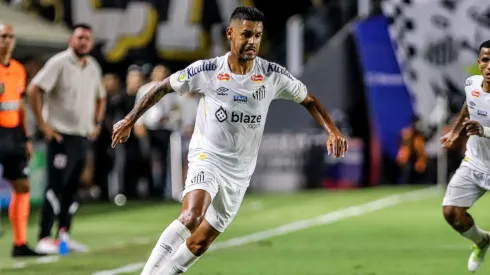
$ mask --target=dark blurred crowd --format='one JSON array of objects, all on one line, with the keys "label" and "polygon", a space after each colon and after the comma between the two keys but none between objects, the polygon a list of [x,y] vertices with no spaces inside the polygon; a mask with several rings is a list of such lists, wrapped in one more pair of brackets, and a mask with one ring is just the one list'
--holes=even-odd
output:
[{"label": "dark blurred crowd", "polygon": [[[191,93],[182,97],[174,94],[168,95],[143,115],[141,119],[137,122],[129,139],[124,145],[118,146],[119,150],[111,148],[112,125],[132,110],[135,104],[155,83],[164,79],[170,75],[171,71],[164,65],[155,65],[145,64],[141,66],[133,65],[128,67],[126,75],[122,77],[113,73],[106,73],[103,77],[103,83],[107,92],[107,108],[103,127],[100,136],[92,144],[85,170],[81,178],[81,198],[107,200],[118,194],[123,194],[129,199],[163,199],[169,183],[169,155],[170,137],[172,133],[179,132],[183,142],[188,141],[192,135],[197,107],[200,95]],[[28,57],[21,60],[26,68],[28,83],[43,65],[42,61],[33,57]],[[34,118],[30,116],[31,131],[36,133]],[[185,178],[185,170],[182,175]]]}]

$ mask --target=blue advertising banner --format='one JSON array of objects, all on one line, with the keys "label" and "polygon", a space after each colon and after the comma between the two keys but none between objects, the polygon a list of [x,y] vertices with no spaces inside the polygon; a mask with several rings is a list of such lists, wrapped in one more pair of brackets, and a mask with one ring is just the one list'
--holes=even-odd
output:
[{"label": "blue advertising banner", "polygon": [[399,137],[401,129],[407,126],[410,122],[414,113],[410,96],[399,67],[388,31],[387,19],[384,15],[376,16],[361,21],[354,27],[354,35],[359,58],[363,72],[367,101],[369,105],[372,126],[375,131],[381,145],[383,154],[395,160],[399,147]]}]

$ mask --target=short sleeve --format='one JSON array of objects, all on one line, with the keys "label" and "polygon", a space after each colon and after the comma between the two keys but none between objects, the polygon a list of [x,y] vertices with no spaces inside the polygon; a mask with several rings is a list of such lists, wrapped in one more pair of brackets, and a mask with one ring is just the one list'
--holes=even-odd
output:
[{"label": "short sleeve", "polygon": [[277,77],[277,91],[275,95],[274,99],[282,99],[289,100],[293,101],[297,103],[301,103],[305,99],[307,95],[307,90],[305,85],[299,80],[294,77],[284,68],[278,65],[274,64],[276,67],[275,73],[275,77]]},{"label": "short sleeve", "polygon": [[196,92],[201,93],[203,86],[207,83],[206,72],[215,71],[217,67],[213,61],[207,60],[202,60],[195,62],[184,69],[176,72],[170,76],[170,82],[172,89],[181,95],[190,92]]},{"label": "short sleeve", "polygon": [[58,80],[60,74],[61,68],[61,60],[51,58],[47,62],[44,67],[40,70],[34,78],[33,78],[31,83],[37,86],[42,89],[46,93],[50,93],[54,88]]}]

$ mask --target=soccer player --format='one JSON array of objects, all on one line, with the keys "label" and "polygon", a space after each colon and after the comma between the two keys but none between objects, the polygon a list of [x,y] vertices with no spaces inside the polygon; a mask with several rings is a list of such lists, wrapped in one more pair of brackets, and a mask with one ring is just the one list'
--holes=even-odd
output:
[{"label": "soccer player", "polygon": [[466,101],[450,132],[441,138],[442,147],[451,148],[464,128],[469,136],[467,143],[465,157],[457,171],[449,182],[443,202],[443,214],[449,225],[466,238],[473,242],[472,252],[468,261],[468,270],[473,272],[479,269],[487,251],[490,245],[490,236],[488,232],[480,229],[475,223],[472,217],[467,211],[490,187],[490,118],[488,113],[490,109],[490,39],[479,46],[479,56],[478,63],[481,75],[475,75],[468,78],[465,83]]},{"label": "soccer player", "polygon": [[31,256],[39,256],[43,255],[35,252],[27,246],[27,235],[28,219],[30,211],[30,198],[29,193],[30,187],[28,179],[28,162],[32,153],[32,145],[29,139],[25,108],[22,97],[26,87],[26,73],[24,67],[18,62],[11,58],[15,45],[15,37],[13,29],[11,25],[0,23],[0,164],[3,165],[3,177],[9,181],[13,189],[9,207],[9,218],[11,223],[13,234],[13,244],[12,257]]},{"label": "soccer player", "polygon": [[115,124],[113,128],[113,146],[128,139],[132,127],[141,115],[167,94],[175,92],[181,95],[191,92],[197,92],[201,94],[196,121],[196,126],[190,143],[188,156],[189,166],[183,197],[183,203],[179,217],[163,231],[148,260],[142,274],[146,275],[155,274],[162,275],[181,274],[197,261],[210,245],[229,225],[237,213],[256,165],[258,151],[270,102],[275,99],[286,99],[302,104],[325,130],[328,134],[327,151],[337,157],[343,157],[348,148],[346,139],[340,132],[325,109],[315,97],[308,93],[304,84],[295,78],[284,68],[276,64],[257,57],[262,39],[264,14],[254,7],[238,7],[233,12],[226,34],[230,44],[230,52],[223,56],[196,62],[155,85],[125,118]]}]

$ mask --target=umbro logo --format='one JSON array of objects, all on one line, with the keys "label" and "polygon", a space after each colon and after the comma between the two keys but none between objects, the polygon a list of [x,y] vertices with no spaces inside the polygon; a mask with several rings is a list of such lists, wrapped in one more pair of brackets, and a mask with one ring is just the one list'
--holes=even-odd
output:
[{"label": "umbro logo", "polygon": [[217,94],[217,95],[224,96],[228,95],[227,91],[229,91],[229,89],[224,87],[221,87],[216,90]]}]

